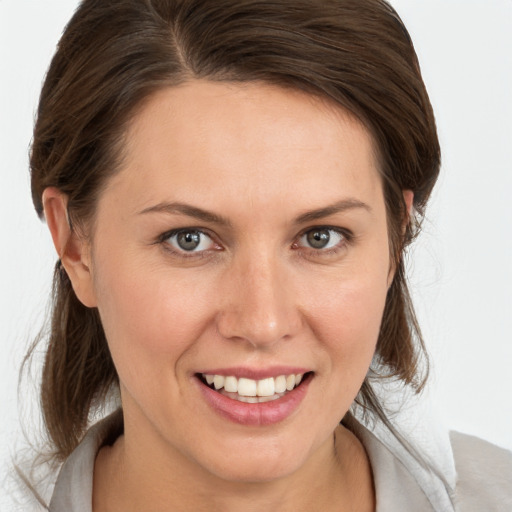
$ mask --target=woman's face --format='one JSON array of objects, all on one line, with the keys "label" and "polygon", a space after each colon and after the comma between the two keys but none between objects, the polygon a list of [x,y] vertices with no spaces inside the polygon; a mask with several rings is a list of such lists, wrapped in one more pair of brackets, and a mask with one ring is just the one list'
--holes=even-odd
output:
[{"label": "woman's face", "polygon": [[[343,111],[303,93],[261,84],[232,84],[195,81],[156,93],[133,119],[127,134],[124,165],[100,196],[90,252],[91,289],[102,320],[120,380],[125,419],[125,443],[143,456],[181,460],[181,468],[233,480],[257,481],[291,474],[332,447],[332,433],[353,401],[365,377],[374,352],[391,275],[384,198],[370,135],[360,123]],[[295,374],[304,375],[298,387]]]}]

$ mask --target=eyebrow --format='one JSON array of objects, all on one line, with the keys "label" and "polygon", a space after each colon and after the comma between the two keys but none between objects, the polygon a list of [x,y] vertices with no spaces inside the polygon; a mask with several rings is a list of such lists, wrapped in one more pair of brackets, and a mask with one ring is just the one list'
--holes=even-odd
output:
[{"label": "eyebrow", "polygon": [[[163,202],[147,208],[138,213],[141,215],[151,213],[180,214],[198,219],[202,221],[229,227],[232,225],[228,219],[210,211],[184,203],[178,202]],[[306,212],[298,216],[293,223],[300,224],[317,220],[339,213],[355,209],[362,209],[371,212],[372,210],[368,204],[354,198],[348,198],[324,207]]]},{"label": "eyebrow", "polygon": [[225,226],[231,226],[231,222],[227,219],[215,213],[185,203],[175,202],[163,202],[147,208],[138,213],[141,214],[155,213],[178,214],[196,218],[202,221]]},{"label": "eyebrow", "polygon": [[298,216],[295,221],[296,224],[301,224],[322,219],[331,215],[355,209],[363,209],[370,213],[372,212],[372,208],[367,204],[355,198],[348,198],[319,209],[308,211]]}]

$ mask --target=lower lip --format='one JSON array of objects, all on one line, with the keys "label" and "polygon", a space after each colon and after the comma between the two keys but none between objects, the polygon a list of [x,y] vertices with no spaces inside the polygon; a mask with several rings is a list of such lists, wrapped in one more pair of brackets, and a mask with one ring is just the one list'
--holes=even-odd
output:
[{"label": "lower lip", "polygon": [[304,398],[307,392],[312,377],[310,374],[299,386],[288,392],[283,397],[268,402],[256,403],[247,403],[238,401],[225,396],[209,387],[196,377],[200,389],[208,404],[219,414],[223,417],[233,422],[244,425],[253,426],[261,426],[274,424],[283,421],[293,413],[297,409]]}]

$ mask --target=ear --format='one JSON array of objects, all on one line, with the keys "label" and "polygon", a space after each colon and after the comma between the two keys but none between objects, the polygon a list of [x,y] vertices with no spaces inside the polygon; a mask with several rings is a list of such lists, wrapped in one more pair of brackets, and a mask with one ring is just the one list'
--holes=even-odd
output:
[{"label": "ear", "polygon": [[[412,214],[414,195],[414,191],[407,189],[402,191],[406,207],[406,215],[403,221],[402,228],[402,233],[404,236],[408,224]],[[394,264],[391,265],[390,271],[388,275],[388,290],[392,283],[396,269]]]},{"label": "ear", "polygon": [[44,215],[52,237],[54,245],[78,299],[87,307],[95,307],[96,303],[90,266],[90,244],[71,228],[67,211],[67,196],[54,187],[49,187],[44,190],[43,197]]},{"label": "ear", "polygon": [[413,205],[414,196],[414,192],[411,190],[403,190],[403,196],[406,206],[407,217],[404,220],[403,231],[405,232],[406,227],[409,222],[411,218]]}]

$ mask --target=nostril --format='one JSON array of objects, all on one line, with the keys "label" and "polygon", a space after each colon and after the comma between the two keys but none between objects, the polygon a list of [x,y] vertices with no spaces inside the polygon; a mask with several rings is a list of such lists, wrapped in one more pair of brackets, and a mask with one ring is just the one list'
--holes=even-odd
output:
[{"label": "nostril", "polygon": [[263,347],[290,340],[298,334],[303,326],[303,319],[300,307],[296,303],[296,297],[281,276],[282,272],[275,270],[272,275],[260,276],[261,272],[252,273],[247,272],[244,280],[237,284],[236,295],[226,293],[226,302],[219,305],[216,321],[216,330],[223,339],[234,341],[244,341],[255,347]]}]

